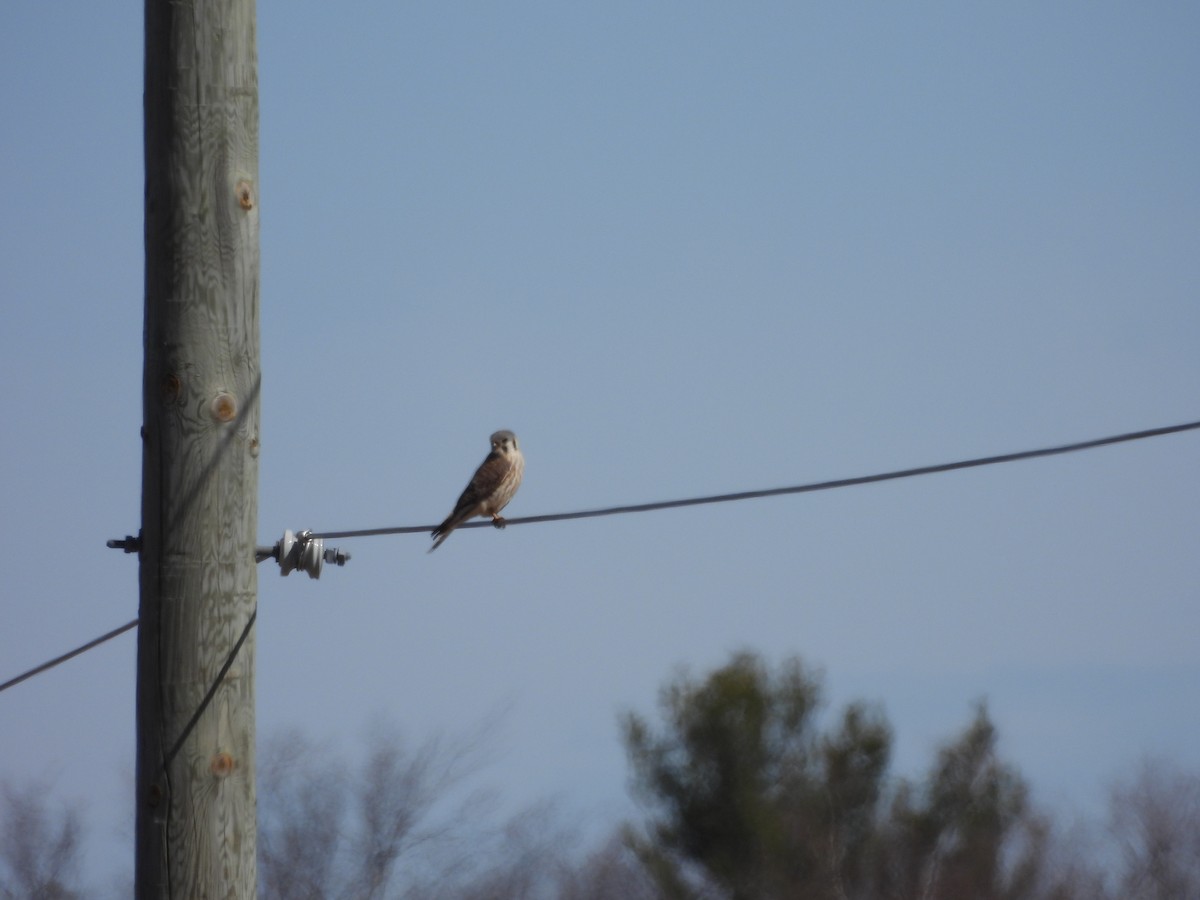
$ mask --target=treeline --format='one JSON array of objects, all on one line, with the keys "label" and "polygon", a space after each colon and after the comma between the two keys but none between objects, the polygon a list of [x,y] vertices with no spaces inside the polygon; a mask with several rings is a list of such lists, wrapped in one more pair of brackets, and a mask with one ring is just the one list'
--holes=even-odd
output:
[{"label": "treeline", "polygon": [[[1036,804],[1017,768],[997,754],[997,730],[983,706],[937,753],[922,778],[897,778],[890,771],[894,732],[881,710],[858,703],[825,715],[819,678],[795,658],[774,667],[746,652],[701,678],[681,674],[664,685],[656,718],[630,713],[619,723],[642,818],[617,827],[599,846],[581,849],[576,831],[551,804],[537,805],[505,819],[498,815],[496,797],[474,787],[487,738],[432,739],[414,747],[384,728],[372,732],[356,765],[296,731],[266,742],[259,754],[259,896],[267,900],[536,900],[783,900],[1197,900],[1200,896],[1200,774],[1149,762],[1111,789],[1108,820],[1086,828],[1062,826]],[[99,897],[78,884],[82,831],[77,811],[51,806],[41,786],[7,787],[0,793],[0,899],[55,900]]]},{"label": "treeline", "polygon": [[771,670],[756,656],[742,653],[700,681],[681,675],[662,691],[658,726],[634,714],[624,718],[623,733],[637,789],[650,813],[627,840],[652,882],[647,896],[670,898],[812,898],[816,900],[1118,900],[1200,898],[1200,778],[1160,764],[1148,766],[1113,791],[1105,840],[1087,846],[1036,806],[1018,769],[997,755],[997,730],[982,705],[959,735],[941,748],[922,779],[891,777],[892,729],[881,711],[856,703],[845,708],[828,729],[819,729],[820,681],[796,659]]}]

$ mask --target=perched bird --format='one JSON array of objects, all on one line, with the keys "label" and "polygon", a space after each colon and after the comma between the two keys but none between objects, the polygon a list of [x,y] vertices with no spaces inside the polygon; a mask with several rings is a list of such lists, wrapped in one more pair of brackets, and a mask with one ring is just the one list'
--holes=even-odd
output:
[{"label": "perched bird", "polygon": [[475,516],[492,516],[494,527],[503,528],[506,522],[499,514],[513,497],[521,483],[524,467],[524,460],[514,432],[501,429],[490,436],[491,451],[479,467],[459,498],[452,513],[432,532],[434,542],[429,552],[437,549],[453,530]]}]

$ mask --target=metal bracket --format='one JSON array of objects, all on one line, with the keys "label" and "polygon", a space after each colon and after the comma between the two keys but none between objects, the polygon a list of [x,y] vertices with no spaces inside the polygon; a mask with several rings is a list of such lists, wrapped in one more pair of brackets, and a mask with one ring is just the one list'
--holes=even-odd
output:
[{"label": "metal bracket", "polygon": [[313,537],[311,530],[304,530],[297,533],[286,529],[283,536],[273,547],[258,547],[256,551],[256,561],[260,562],[272,558],[278,561],[283,577],[295,570],[305,571],[313,580],[319,578],[325,562],[343,566],[350,558],[350,553],[336,548],[324,549],[323,539]]},{"label": "metal bracket", "polygon": [[121,549],[127,554],[140,552],[141,548],[141,534],[136,537],[128,535],[123,539],[111,539],[106,542],[106,546],[111,549]]},{"label": "metal bracket", "polygon": [[[256,547],[255,560],[260,563],[268,559],[274,559],[280,564],[281,574],[285,576],[295,570],[305,571],[313,580],[319,578],[325,562],[343,567],[350,558],[350,553],[336,548],[325,549],[321,538],[312,537],[312,530],[304,530],[295,533],[286,529],[282,539],[271,547]],[[111,539],[106,542],[109,548],[123,550],[126,554],[139,553],[143,547],[140,534],[136,537],[128,535],[123,539]]]}]

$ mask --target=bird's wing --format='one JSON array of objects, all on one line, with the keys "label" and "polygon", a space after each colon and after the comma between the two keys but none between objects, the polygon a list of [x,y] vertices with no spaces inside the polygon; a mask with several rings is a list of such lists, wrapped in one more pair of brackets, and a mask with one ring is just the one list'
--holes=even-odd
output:
[{"label": "bird's wing", "polygon": [[460,522],[471,516],[480,503],[487,499],[497,490],[512,466],[512,461],[507,457],[497,452],[492,452],[479,467],[468,485],[461,494],[448,520]]}]

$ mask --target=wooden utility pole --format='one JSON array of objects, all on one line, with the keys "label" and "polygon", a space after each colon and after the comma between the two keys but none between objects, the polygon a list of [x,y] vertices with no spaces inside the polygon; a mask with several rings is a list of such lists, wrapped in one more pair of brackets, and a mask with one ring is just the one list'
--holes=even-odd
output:
[{"label": "wooden utility pole", "polygon": [[254,0],[145,0],[145,279],[143,479],[137,694],[136,896],[141,900],[254,897],[256,889],[254,642],[251,625],[256,607],[257,460],[259,447],[259,314],[258,95]]}]

